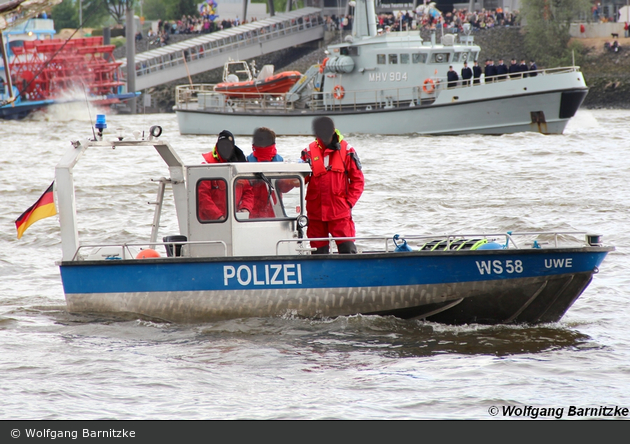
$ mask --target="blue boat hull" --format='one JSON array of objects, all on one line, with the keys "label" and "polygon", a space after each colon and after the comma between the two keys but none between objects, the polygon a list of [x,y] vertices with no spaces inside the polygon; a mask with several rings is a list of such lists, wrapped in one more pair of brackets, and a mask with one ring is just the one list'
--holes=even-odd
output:
[{"label": "blue boat hull", "polygon": [[376,314],[428,320],[452,324],[475,323],[537,323],[558,321],[588,285],[611,247],[585,247],[581,248],[553,249],[418,252],[312,256],[279,256],[256,258],[169,258],[134,260],[77,261],[61,262],[60,269],[69,312],[124,313],[175,322],[201,322],[228,318],[277,316],[330,317],[358,314]]},{"label": "blue boat hull", "polygon": [[7,120],[17,120],[22,119],[29,115],[33,111],[45,108],[55,103],[55,100],[42,100],[40,101],[21,101],[15,104],[0,106],[0,118]]}]

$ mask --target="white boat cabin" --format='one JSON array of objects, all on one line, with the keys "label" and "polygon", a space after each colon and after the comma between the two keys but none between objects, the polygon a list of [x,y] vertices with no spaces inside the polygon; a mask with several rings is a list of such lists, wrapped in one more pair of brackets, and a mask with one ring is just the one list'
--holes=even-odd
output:
[{"label": "white boat cabin", "polygon": [[[292,239],[298,236],[297,218],[304,214],[304,176],[310,172],[308,164],[272,162],[257,163],[204,164],[185,167],[187,187],[186,236],[190,242],[188,255],[192,257],[225,256],[253,256],[287,254],[296,254],[297,242],[277,243],[281,240]],[[252,204],[251,211],[244,210],[243,205]],[[208,197],[208,189],[213,194]],[[222,203],[226,203],[224,212]],[[219,207],[214,206],[218,201]]]},{"label": "white boat cabin", "polygon": [[[299,254],[304,251],[297,239],[305,236],[306,217],[304,213],[305,185],[304,179],[310,172],[309,164],[281,162],[184,165],[178,155],[168,143],[152,135],[146,140],[129,141],[123,140],[102,141],[102,135],[98,135],[100,140],[74,143],[56,167],[56,190],[61,229],[63,261],[136,258],[138,252],[149,248],[158,251],[162,257],[173,256],[193,257],[258,256],[285,254]],[[124,149],[134,147],[153,147],[169,167],[170,178],[160,178],[150,239],[141,244],[122,241],[119,246],[103,245],[80,245],[78,234],[73,176],[73,167],[87,148],[109,148]],[[158,233],[167,183],[172,187],[179,233]],[[150,133],[159,135],[159,131],[152,128]]]}]

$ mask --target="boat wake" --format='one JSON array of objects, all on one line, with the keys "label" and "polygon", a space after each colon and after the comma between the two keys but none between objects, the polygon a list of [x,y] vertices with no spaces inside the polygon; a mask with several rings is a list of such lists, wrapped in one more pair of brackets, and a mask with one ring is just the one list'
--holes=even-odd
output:
[{"label": "boat wake", "polygon": [[265,347],[302,350],[310,349],[315,353],[334,353],[358,351],[394,358],[424,357],[445,354],[508,356],[570,349],[595,350],[603,348],[591,337],[565,325],[553,323],[534,326],[522,325],[491,325],[471,324],[452,326],[438,323],[399,319],[391,316],[374,316],[356,315],[317,320],[294,317],[265,318],[261,317],[235,319],[195,325],[171,323],[132,315],[110,314],[69,313],[63,306],[32,307],[32,314],[38,313],[53,318],[56,324],[74,328],[74,334],[91,336],[95,334],[118,335],[122,331],[132,331],[131,337],[142,337],[148,340],[164,340],[164,334],[176,341],[222,344],[238,341],[249,341],[251,347]]}]

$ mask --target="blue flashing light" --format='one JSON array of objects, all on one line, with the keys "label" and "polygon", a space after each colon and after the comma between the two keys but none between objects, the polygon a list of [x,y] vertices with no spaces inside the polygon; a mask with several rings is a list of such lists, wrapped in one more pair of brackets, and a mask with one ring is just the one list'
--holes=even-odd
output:
[{"label": "blue flashing light", "polygon": [[102,114],[98,114],[96,117],[96,121],[95,128],[99,129],[100,130],[107,128],[106,120],[106,116]]}]

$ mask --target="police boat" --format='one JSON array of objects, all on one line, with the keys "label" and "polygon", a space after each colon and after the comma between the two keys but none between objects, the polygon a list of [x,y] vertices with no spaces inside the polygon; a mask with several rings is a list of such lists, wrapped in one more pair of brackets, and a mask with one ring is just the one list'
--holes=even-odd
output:
[{"label": "police boat", "polygon": [[[558,322],[588,286],[612,247],[603,245],[601,236],[584,232],[511,232],[399,236],[393,233],[381,236],[355,237],[359,254],[338,254],[331,239],[331,254],[311,254],[310,239],[305,236],[308,221],[305,211],[305,178],[310,172],[309,164],[282,162],[204,164],[185,165],[171,145],[161,138],[161,127],[153,126],[146,136],[103,140],[102,123],[94,140],[74,141],[55,169],[55,190],[61,229],[62,259],[58,263],[69,313],[113,314],[180,323],[196,323],[245,317],[282,317],[329,318],[359,314],[389,316],[454,324],[530,324]],[[74,187],[75,164],[88,149],[113,158],[130,149],[153,152],[163,159],[165,176],[157,181],[157,197],[152,220],[145,221],[146,234],[125,232],[118,240],[109,232],[102,233],[103,242],[81,242],[79,234],[93,238],[97,235],[78,226],[75,194],[88,186]],[[239,188],[245,185],[267,187],[272,217],[255,218],[236,210],[235,199]],[[207,181],[215,181],[223,194],[225,214],[216,220],[201,216],[198,189]],[[158,234],[163,218],[170,218],[178,232]],[[134,186],[117,188],[117,193],[130,190],[140,206],[147,203]]]}]

